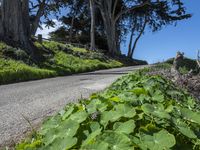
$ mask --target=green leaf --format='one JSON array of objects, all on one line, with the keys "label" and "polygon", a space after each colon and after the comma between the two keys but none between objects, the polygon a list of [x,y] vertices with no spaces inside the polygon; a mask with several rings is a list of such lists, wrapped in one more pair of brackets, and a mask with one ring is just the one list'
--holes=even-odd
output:
[{"label": "green leaf", "polygon": [[62,120],[64,120],[68,117],[70,116],[74,109],[74,107],[72,106],[70,107],[69,107],[67,111],[62,115],[60,116],[62,116]]},{"label": "green leaf", "polygon": [[153,101],[162,102],[164,101],[164,96],[160,90],[157,90],[154,94],[152,98]]},{"label": "green leaf", "polygon": [[60,137],[56,138],[53,142],[44,148],[42,149],[47,150],[66,150],[71,148],[77,143],[77,139],[75,138],[70,137],[67,136],[63,137],[62,138]]},{"label": "green leaf", "polygon": [[48,132],[48,130],[50,130],[52,128],[58,127],[59,125],[62,121],[59,115],[52,117],[45,121],[42,126],[40,132],[42,134],[46,134],[44,133]]},{"label": "green leaf", "polygon": [[106,131],[104,134],[99,137],[99,141],[102,141],[108,144],[109,149],[114,150],[128,150],[132,149],[134,150],[134,147],[133,147],[130,139],[125,135],[124,134],[110,131]]},{"label": "green leaf", "polygon": [[157,133],[155,133],[152,135],[144,134],[144,133],[139,136],[140,140],[140,142],[138,143],[140,147],[145,147],[146,149],[153,150],[163,150],[172,148],[176,143],[175,137],[171,134],[165,130],[162,130]]},{"label": "green leaf", "polygon": [[97,105],[100,105],[101,103],[101,101],[97,99],[94,99],[90,101],[90,102],[86,107],[88,114],[91,114],[96,112],[97,110]]},{"label": "green leaf", "polygon": [[119,122],[115,123],[113,128],[114,130],[115,131],[121,133],[129,134],[133,132],[134,132],[135,125],[135,121],[134,120],[130,120],[128,121],[127,121],[123,123]]},{"label": "green leaf", "polygon": [[93,142],[93,141],[96,137],[97,136],[101,134],[101,130],[103,129],[97,129],[97,130],[91,133],[90,134],[84,142],[83,140],[82,147],[83,147]]},{"label": "green leaf", "polygon": [[92,132],[96,131],[96,130],[100,129],[100,124],[97,122],[91,122],[90,124],[90,128]]},{"label": "green leaf", "polygon": [[195,112],[190,110],[186,108],[180,108],[181,113],[183,118],[189,121],[196,123],[200,125],[200,112]]},{"label": "green leaf", "polygon": [[96,141],[93,143],[91,143],[87,145],[81,147],[81,150],[108,150],[108,148],[109,144],[101,141]]},{"label": "green leaf", "polygon": [[124,93],[120,93],[118,96],[121,100],[123,102],[131,102],[137,104],[138,103],[138,99],[136,95],[134,93],[130,92],[122,92]]},{"label": "green leaf", "polygon": [[100,122],[104,127],[104,129],[107,125],[109,121],[113,122],[117,120],[121,117],[121,114],[118,112],[112,110],[110,111],[104,111],[101,116],[101,121]]},{"label": "green leaf", "polygon": [[125,117],[130,118],[134,117],[136,114],[136,113],[135,109],[127,104],[119,104],[114,106],[115,111],[121,114],[121,116]]},{"label": "green leaf", "polygon": [[186,136],[193,139],[196,138],[197,138],[197,137],[193,131],[191,130],[189,126],[186,126],[188,125],[179,119],[175,118],[173,118],[173,122],[181,133]]},{"label": "green leaf", "polygon": [[143,88],[135,87],[137,88],[135,88],[129,91],[132,92],[137,95],[141,95],[142,94],[146,95],[147,93],[145,89]]},{"label": "green leaf", "polygon": [[110,100],[116,102],[120,102],[121,101],[119,97],[115,96],[115,97],[110,98]]},{"label": "green leaf", "polygon": [[48,132],[44,135],[43,136],[42,142],[46,144],[44,145],[48,145],[50,144],[57,138],[72,137],[75,135],[79,127],[79,123],[75,121],[68,119],[61,123],[58,127],[54,128],[53,127],[50,131],[49,129]]},{"label": "green leaf", "polygon": [[69,117],[70,119],[75,121],[79,123],[81,123],[87,119],[88,115],[88,113],[84,110],[80,111],[79,111],[73,114]]},{"label": "green leaf", "polygon": [[152,115],[158,117],[162,119],[169,119],[172,117],[164,110],[164,106],[161,104],[151,104],[153,105],[149,104],[143,104],[141,107],[141,108],[144,112],[145,114]]}]

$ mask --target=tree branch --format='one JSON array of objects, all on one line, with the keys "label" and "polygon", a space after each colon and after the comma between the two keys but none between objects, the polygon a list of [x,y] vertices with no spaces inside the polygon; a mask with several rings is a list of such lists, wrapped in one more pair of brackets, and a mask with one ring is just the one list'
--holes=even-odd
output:
[{"label": "tree branch", "polygon": [[148,5],[152,5],[148,2],[146,2],[140,5],[137,5],[130,8],[122,11],[118,14],[117,15],[115,19],[115,22],[117,22],[120,17],[125,14],[129,12],[130,11],[134,10],[135,9],[141,8]]},{"label": "tree branch", "polygon": [[112,16],[116,15],[115,14],[116,9],[118,1],[119,0],[115,0],[114,6],[113,7]]}]

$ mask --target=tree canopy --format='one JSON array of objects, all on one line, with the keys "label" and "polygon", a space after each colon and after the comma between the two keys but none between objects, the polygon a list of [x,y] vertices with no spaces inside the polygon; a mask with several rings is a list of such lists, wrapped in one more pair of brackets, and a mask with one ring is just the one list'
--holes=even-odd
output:
[{"label": "tree canopy", "polygon": [[[31,35],[34,35],[42,23],[46,24],[48,26],[53,26],[55,25],[52,19],[52,14],[57,19],[63,23],[63,26],[56,31],[50,34],[52,39],[56,40],[60,39],[65,41],[86,44],[90,45],[90,49],[100,48],[105,49],[112,55],[118,55],[121,53],[120,46],[122,42],[127,38],[128,33],[131,33],[128,56],[132,57],[139,38],[144,34],[146,29],[148,29],[154,32],[158,31],[167,25],[174,25],[179,21],[190,18],[191,16],[186,10],[183,1],[179,0],[89,0],[44,0],[0,0],[0,7],[1,11],[0,16],[0,36],[1,40],[6,41],[13,42],[26,48],[29,52],[33,53],[30,47],[31,39]],[[62,13],[58,13],[61,11],[62,9]],[[13,9],[11,8],[17,6]]]}]

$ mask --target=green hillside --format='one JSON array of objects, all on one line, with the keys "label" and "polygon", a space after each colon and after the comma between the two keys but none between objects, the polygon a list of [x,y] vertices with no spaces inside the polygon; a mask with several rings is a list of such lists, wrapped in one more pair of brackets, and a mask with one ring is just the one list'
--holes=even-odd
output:
[{"label": "green hillside", "polygon": [[[125,65],[126,61],[124,58],[120,59],[116,58],[112,58],[106,55],[102,52],[96,51],[91,51],[81,48],[75,47],[71,45],[62,44],[57,42],[48,42],[46,41],[41,44],[36,42],[33,44],[35,45],[40,57],[40,61],[34,62],[23,50],[9,46],[2,42],[0,42],[0,84],[12,83],[15,82],[31,80],[39,79],[58,76],[65,75],[70,75],[70,74],[86,72],[102,69],[106,69],[110,68],[121,67]],[[131,65],[146,64],[142,61],[132,60]],[[130,60],[128,60],[130,65]]]}]

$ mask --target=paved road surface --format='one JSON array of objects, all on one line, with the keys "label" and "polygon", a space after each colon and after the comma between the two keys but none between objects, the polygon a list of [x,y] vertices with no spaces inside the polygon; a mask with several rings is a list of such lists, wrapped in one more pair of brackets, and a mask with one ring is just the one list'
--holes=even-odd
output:
[{"label": "paved road surface", "polygon": [[35,81],[25,82],[7,85],[0,86],[0,147],[6,144],[10,144],[19,140],[23,137],[26,132],[30,130],[30,126],[26,119],[30,121],[33,126],[39,125],[44,118],[50,115],[54,114],[59,110],[63,108],[67,103],[76,101],[82,97],[85,98],[89,96],[92,93],[102,90],[108,86],[119,77],[126,73],[137,69],[142,67],[129,67],[98,71],[70,76],[39,80]]}]

